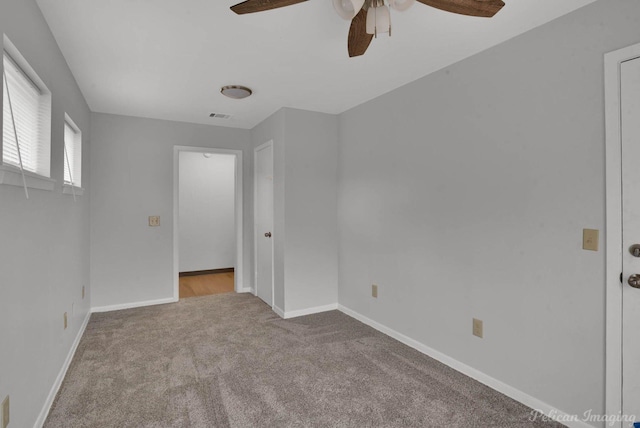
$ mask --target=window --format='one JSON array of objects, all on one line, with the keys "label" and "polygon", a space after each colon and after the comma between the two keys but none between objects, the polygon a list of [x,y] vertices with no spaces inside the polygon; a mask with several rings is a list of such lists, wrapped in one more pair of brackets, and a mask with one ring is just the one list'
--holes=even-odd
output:
[{"label": "window", "polygon": [[18,182],[10,176],[24,172],[27,179],[25,183],[30,187],[52,190],[54,181],[49,179],[50,175],[51,132],[51,95],[47,88],[11,43],[5,36],[3,55],[3,76],[2,81],[3,99],[2,154],[2,164],[0,176],[0,183],[15,184],[22,185],[22,178]]},{"label": "window", "polygon": [[67,115],[65,115],[64,134],[64,184],[67,185],[79,188],[81,187],[82,159],[82,135],[79,129]]}]

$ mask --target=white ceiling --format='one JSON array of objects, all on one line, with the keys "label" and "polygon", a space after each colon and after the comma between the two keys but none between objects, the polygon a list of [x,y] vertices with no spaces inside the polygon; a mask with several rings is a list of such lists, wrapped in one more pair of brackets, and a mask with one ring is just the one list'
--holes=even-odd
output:
[{"label": "white ceiling", "polygon": [[[337,114],[590,3],[595,0],[505,0],[506,6],[492,19],[467,17],[444,12],[416,3],[409,11],[392,13],[393,36],[382,35],[375,39],[363,57],[348,58],[346,43],[349,25],[334,12],[331,0],[315,0],[271,11],[238,16],[228,9],[239,0],[118,0],[98,1],[76,0],[37,0],[40,7],[91,109],[98,112],[245,128],[251,128],[282,107],[288,107]],[[254,90],[253,96],[243,100],[228,99],[219,93],[220,86],[229,84],[247,85]],[[211,112],[233,115],[230,120],[208,118]]]}]

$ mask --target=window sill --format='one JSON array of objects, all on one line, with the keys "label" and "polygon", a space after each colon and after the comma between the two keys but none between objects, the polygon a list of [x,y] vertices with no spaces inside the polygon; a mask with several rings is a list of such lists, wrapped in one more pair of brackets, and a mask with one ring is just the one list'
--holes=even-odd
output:
[{"label": "window sill", "polygon": [[64,184],[63,187],[63,194],[73,195],[74,194],[77,196],[82,196],[84,192],[84,189],[76,186],[72,186],[68,184]]},{"label": "window sill", "polygon": [[[30,172],[26,171],[24,173],[27,188],[29,188],[49,191],[53,191],[56,183],[56,180]],[[23,187],[23,179],[20,169],[9,165],[0,165],[0,184],[12,185],[16,186]]]}]

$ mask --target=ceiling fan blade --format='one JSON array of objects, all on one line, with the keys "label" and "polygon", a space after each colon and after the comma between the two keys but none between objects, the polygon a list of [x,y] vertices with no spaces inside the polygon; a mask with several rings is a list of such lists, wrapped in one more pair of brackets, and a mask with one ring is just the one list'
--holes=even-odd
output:
[{"label": "ceiling fan blade", "polygon": [[309,0],[247,0],[243,2],[235,5],[229,8],[237,14],[244,14],[264,11],[283,7],[292,5],[303,2],[307,1]]},{"label": "ceiling fan blade", "polygon": [[480,17],[493,17],[506,4],[501,0],[417,0],[426,5],[446,11],[459,14]]},{"label": "ceiling fan blade", "polygon": [[353,19],[349,30],[348,41],[348,47],[349,57],[353,57],[363,55],[372,41],[373,35],[366,33],[366,19],[367,13],[363,7]]}]

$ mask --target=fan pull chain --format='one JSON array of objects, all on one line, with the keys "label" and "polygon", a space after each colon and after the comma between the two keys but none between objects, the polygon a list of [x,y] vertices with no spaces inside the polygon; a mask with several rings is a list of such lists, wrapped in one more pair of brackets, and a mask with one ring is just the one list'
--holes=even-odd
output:
[{"label": "fan pull chain", "polygon": [[378,7],[375,7],[374,10],[374,36],[377,40],[377,11]]}]

